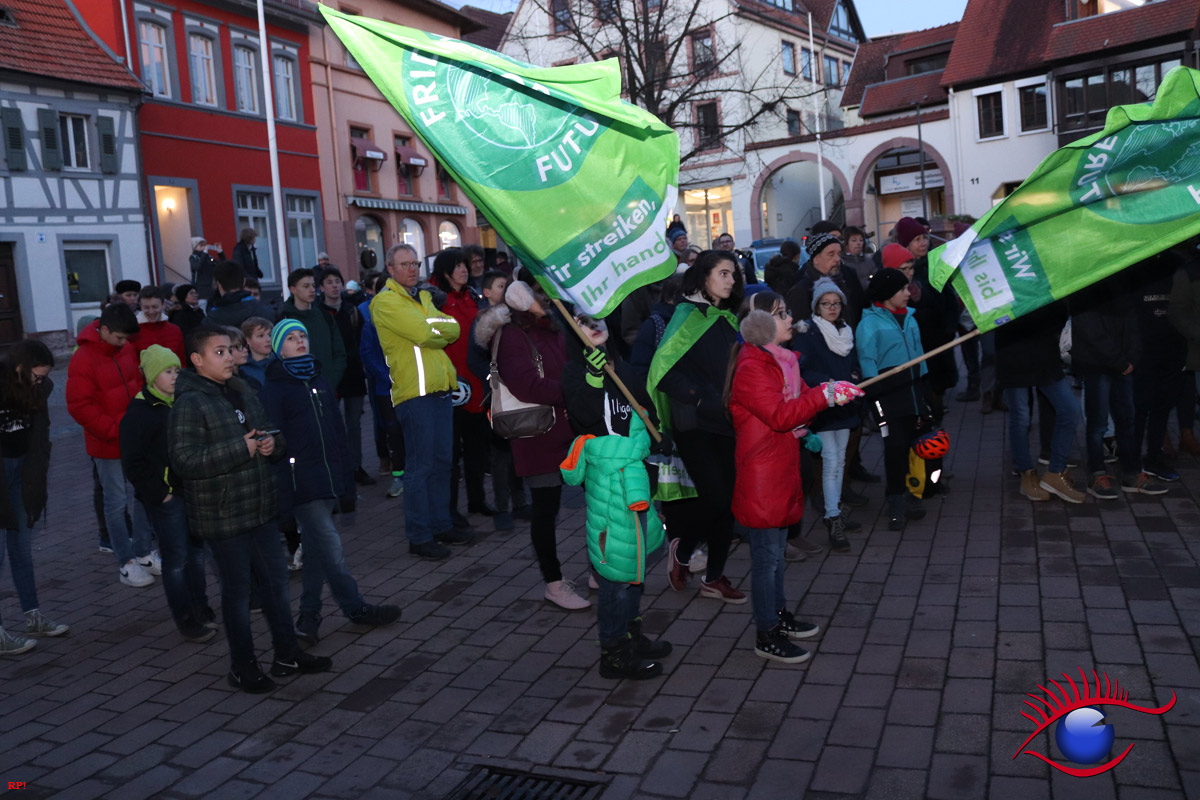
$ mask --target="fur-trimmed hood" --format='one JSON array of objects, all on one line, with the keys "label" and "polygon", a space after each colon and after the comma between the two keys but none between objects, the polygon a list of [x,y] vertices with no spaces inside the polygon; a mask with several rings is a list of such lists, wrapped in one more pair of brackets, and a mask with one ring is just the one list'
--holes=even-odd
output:
[{"label": "fur-trimmed hood", "polygon": [[753,310],[740,322],[740,331],[744,340],[747,344],[763,347],[770,344],[774,341],[776,332],[775,318],[769,312],[761,310]]},{"label": "fur-trimmed hood", "polygon": [[475,344],[490,352],[492,339],[501,328],[512,321],[511,311],[507,305],[499,304],[480,312],[476,318],[474,325]]}]

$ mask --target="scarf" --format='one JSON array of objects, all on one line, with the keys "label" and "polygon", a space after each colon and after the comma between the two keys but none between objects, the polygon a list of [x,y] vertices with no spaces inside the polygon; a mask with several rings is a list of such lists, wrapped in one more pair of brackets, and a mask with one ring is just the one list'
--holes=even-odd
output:
[{"label": "scarf", "polygon": [[144,390],[154,397],[162,401],[168,406],[173,406],[174,396],[165,394],[152,385],[147,384]]},{"label": "scarf", "polygon": [[316,375],[316,365],[314,357],[310,354],[305,354],[288,358],[280,358],[281,362],[286,371],[293,377],[303,381],[311,380]]},{"label": "scarf", "polygon": [[[773,357],[782,370],[783,376],[782,398],[784,402],[798,398],[801,392],[802,384],[798,358],[794,352],[786,349],[777,344],[773,343],[762,348]],[[796,439],[800,439],[809,432],[805,424],[794,428],[791,432]]]},{"label": "scarf", "polygon": [[854,335],[849,325],[844,324],[840,327],[821,317],[814,315],[812,320],[823,337],[827,346],[835,355],[842,356],[848,355],[854,347]]}]

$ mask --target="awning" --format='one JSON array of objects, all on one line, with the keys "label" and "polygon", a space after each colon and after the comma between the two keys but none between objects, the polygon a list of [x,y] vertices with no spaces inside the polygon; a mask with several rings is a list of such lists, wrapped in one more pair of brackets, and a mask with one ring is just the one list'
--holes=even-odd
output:
[{"label": "awning", "polygon": [[427,166],[429,162],[427,158],[423,156],[413,148],[402,145],[395,145],[395,152],[398,163],[420,168]]},{"label": "awning", "polygon": [[364,138],[356,137],[350,140],[351,144],[354,149],[355,157],[361,159],[367,159],[379,161],[385,161],[387,157],[386,151],[379,147],[369,140]]},{"label": "awning", "polygon": [[435,204],[411,201],[393,200],[352,196],[346,200],[348,206],[374,209],[433,213],[447,215],[466,215],[468,209],[464,206]]}]

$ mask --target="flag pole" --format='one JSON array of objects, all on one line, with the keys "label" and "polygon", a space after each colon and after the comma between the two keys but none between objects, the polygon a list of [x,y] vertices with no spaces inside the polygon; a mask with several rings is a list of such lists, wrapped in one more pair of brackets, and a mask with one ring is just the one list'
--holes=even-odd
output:
[{"label": "flag pole", "polygon": [[978,328],[928,352],[919,357],[892,368],[876,376],[863,381],[857,385],[859,389],[864,389],[869,386],[906,370],[934,356],[951,349],[965,342],[981,335],[981,331]]},{"label": "flag pole", "polygon": [[[662,436],[647,414],[645,410],[634,397],[631,392],[614,370],[613,365],[609,362],[604,365],[605,372],[611,378],[642,420],[647,430],[657,442],[662,443]],[[553,298],[553,302],[567,323],[589,350],[597,349],[576,322],[573,315],[569,313],[559,298]]]}]

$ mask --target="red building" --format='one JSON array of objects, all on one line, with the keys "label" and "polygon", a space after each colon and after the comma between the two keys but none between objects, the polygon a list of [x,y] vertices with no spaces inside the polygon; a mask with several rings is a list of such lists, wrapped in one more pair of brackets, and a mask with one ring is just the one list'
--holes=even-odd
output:
[{"label": "red building", "polygon": [[[192,238],[202,236],[231,255],[240,230],[253,227],[259,235],[255,245],[265,284],[279,286],[281,270],[269,158],[263,71],[255,4],[229,0],[95,0],[75,0],[92,30],[141,77],[149,93],[140,113],[140,147],[148,209],[151,216],[156,277],[159,282],[190,281],[189,260]],[[319,24],[313,7],[303,0],[265,0],[265,10],[274,111],[287,241],[287,265],[292,269],[314,265],[324,243],[319,164],[309,64],[309,25]]]}]

